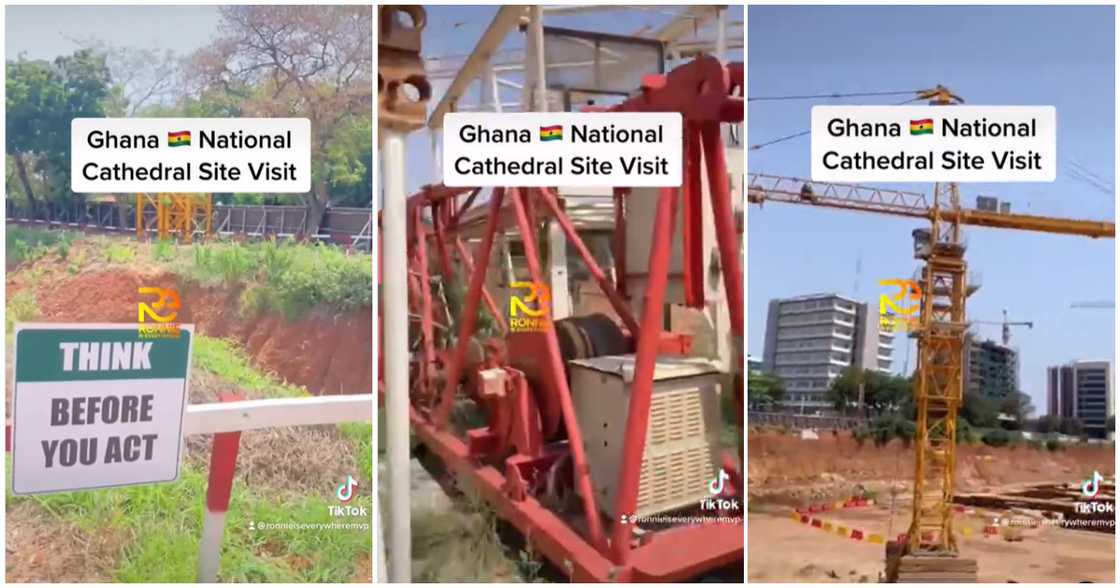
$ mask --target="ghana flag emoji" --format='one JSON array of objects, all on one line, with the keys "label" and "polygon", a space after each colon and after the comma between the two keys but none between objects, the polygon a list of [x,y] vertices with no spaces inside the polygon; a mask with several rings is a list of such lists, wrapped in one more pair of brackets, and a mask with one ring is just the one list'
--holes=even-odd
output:
[{"label": "ghana flag emoji", "polygon": [[181,131],[177,132],[168,132],[168,147],[190,146],[191,142],[191,135],[190,131]]},{"label": "ghana flag emoji", "polygon": [[540,137],[541,141],[549,141],[562,140],[562,125],[555,125],[551,126],[540,126]]},{"label": "ghana flag emoji", "polygon": [[933,119],[927,118],[928,119],[910,120],[910,135],[916,135],[933,134]]}]

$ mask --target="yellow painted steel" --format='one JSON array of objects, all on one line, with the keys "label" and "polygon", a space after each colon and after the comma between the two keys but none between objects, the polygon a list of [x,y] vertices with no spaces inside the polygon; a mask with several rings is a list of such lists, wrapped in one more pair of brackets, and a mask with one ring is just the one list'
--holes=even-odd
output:
[{"label": "yellow painted steel", "polygon": [[[964,338],[968,327],[965,308],[969,290],[961,231],[964,225],[1086,236],[1093,238],[1115,238],[1115,224],[1111,222],[992,212],[962,208],[957,183],[935,184],[932,200],[924,194],[854,185],[836,184],[755,173],[748,178],[747,198],[752,204],[773,201],[923,219],[930,221],[930,248],[925,255],[921,281],[922,309],[918,331],[918,362],[914,388],[916,412],[914,496],[912,519],[904,554],[956,553],[958,549],[953,527],[952,504],[955,482],[956,448],[956,420],[962,400]],[[961,99],[942,86],[921,92],[918,97],[943,105],[959,103]],[[840,534],[848,529],[837,527]]]},{"label": "yellow painted steel", "polygon": [[145,214],[149,207],[155,212],[156,230],[157,237],[161,240],[170,239],[174,234],[182,243],[192,243],[196,235],[206,238],[213,234],[212,220],[213,216],[213,194],[137,193],[135,230],[138,239],[145,239],[150,227],[145,226],[146,221]]},{"label": "yellow painted steel", "polygon": [[912,516],[905,553],[957,553],[951,508],[955,484],[956,419],[962,398],[963,370],[963,348],[967,326],[965,304],[969,292],[959,216],[952,213],[943,218],[941,203],[947,199],[951,210],[959,210],[959,189],[955,183],[936,185],[931,220],[930,244],[926,253],[920,286],[922,290],[922,310],[918,332],[918,364],[914,392],[916,410],[915,467]]}]

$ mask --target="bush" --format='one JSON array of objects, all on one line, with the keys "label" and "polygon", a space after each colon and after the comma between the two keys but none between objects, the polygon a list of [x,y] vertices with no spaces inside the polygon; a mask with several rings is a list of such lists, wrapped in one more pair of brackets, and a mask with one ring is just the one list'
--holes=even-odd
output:
[{"label": "bush", "polygon": [[976,436],[974,431],[969,423],[965,418],[958,416],[956,424],[956,440],[958,444],[973,444],[976,440]]},{"label": "bush", "polygon": [[1061,442],[1056,439],[1050,439],[1045,442],[1045,446],[1047,450],[1052,451],[1058,451],[1063,449]]},{"label": "bush", "polygon": [[112,242],[105,246],[102,252],[105,260],[110,263],[118,263],[125,264],[131,262],[136,256],[136,250],[134,244],[118,242]]},{"label": "bush", "polygon": [[900,419],[896,427],[895,432],[896,436],[900,439],[904,446],[908,448],[915,439],[916,431],[916,426],[914,422],[909,420]]},{"label": "bush", "polygon": [[867,440],[871,435],[870,431],[865,427],[861,426],[851,430],[851,436],[858,446],[862,448]]},{"label": "bush", "polygon": [[1013,449],[1018,447],[1024,443],[1024,439],[1021,433],[1017,431],[1010,431],[1009,434],[1009,447]]},{"label": "bush", "polygon": [[879,416],[871,422],[871,429],[869,433],[877,447],[886,446],[893,439],[899,439],[905,447],[909,447],[915,437],[916,428],[914,423],[897,415]]},{"label": "bush", "polygon": [[1011,436],[1008,432],[1001,429],[994,429],[984,433],[981,439],[983,443],[992,447],[1004,447],[1009,445],[1012,441]]},{"label": "bush", "polygon": [[297,319],[310,309],[320,305],[343,311],[372,307],[372,262],[368,255],[349,255],[336,247],[286,243],[270,240],[257,243],[212,243],[194,247],[193,264],[185,271],[187,279],[207,285],[247,286],[242,298],[242,309],[247,312],[270,310],[280,312],[290,319]]},{"label": "bush", "polygon": [[6,250],[7,262],[13,266],[29,261],[34,261],[52,252],[52,250],[64,259],[68,256],[71,244],[74,240],[74,235],[65,231],[32,229],[16,226],[8,226],[6,232]]},{"label": "bush", "polygon": [[159,262],[168,262],[173,260],[175,256],[175,245],[169,240],[161,240],[163,239],[154,241],[152,249],[152,254],[154,259]]}]

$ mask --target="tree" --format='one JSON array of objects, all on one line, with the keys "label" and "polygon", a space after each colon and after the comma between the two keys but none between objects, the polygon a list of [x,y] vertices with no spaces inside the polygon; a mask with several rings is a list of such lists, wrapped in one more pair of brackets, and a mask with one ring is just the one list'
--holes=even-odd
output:
[{"label": "tree", "polygon": [[1048,434],[1060,431],[1059,430],[1061,419],[1055,415],[1046,415],[1039,418],[1036,425],[1036,429],[1039,433]]},{"label": "tree", "polygon": [[872,370],[860,370],[853,367],[845,369],[840,376],[833,380],[828,393],[828,397],[838,411],[847,413],[848,407],[859,405],[860,385],[862,382],[864,405],[871,416],[901,413],[911,395],[911,387],[910,380],[903,377],[886,375]]},{"label": "tree", "polygon": [[[85,49],[70,55],[56,58],[53,63],[26,60],[22,57],[6,64],[6,149],[13,159],[24,195],[32,209],[37,209],[41,200],[62,198],[70,195],[70,129],[72,118],[104,116],[104,104],[110,93],[110,76],[103,57]],[[33,186],[32,174],[42,179],[43,193],[37,194]]]},{"label": "tree", "polygon": [[1059,432],[1065,435],[1072,436],[1079,436],[1085,431],[1082,423],[1079,419],[1070,417],[1063,417],[1060,422],[1059,427]]},{"label": "tree", "polygon": [[960,413],[973,427],[982,428],[993,427],[997,425],[998,415],[999,410],[997,405],[992,401],[979,393],[971,392],[966,392],[963,397],[963,401]]},{"label": "tree", "polygon": [[1001,429],[994,429],[985,433],[982,437],[983,443],[993,447],[1003,447],[1009,445],[1012,440],[1011,434]]},{"label": "tree", "polygon": [[148,107],[177,101],[183,94],[183,86],[178,74],[182,71],[182,59],[170,50],[116,46],[95,37],[72,39],[80,47],[102,56],[113,81],[113,86],[105,108],[109,116],[122,117],[138,117],[142,110]]},{"label": "tree", "polygon": [[1022,424],[1034,411],[1034,407],[1030,396],[1020,391],[1009,394],[1000,401],[999,410],[1003,413],[1007,414],[1015,418],[1018,423]]},{"label": "tree", "polygon": [[748,408],[767,408],[778,403],[783,399],[785,392],[782,380],[770,375],[753,373],[748,375]]},{"label": "tree", "polygon": [[[303,196],[310,212],[305,230],[310,234],[317,234],[324,213],[331,200],[332,187],[351,184],[365,175],[352,160],[340,165],[337,151],[331,152],[337,142],[352,139],[347,133],[359,119],[372,119],[372,29],[371,6],[223,6],[220,34],[211,46],[200,50],[192,56],[190,68],[202,89],[219,89],[242,98],[244,116],[277,117],[305,117],[310,120],[312,132],[312,192]],[[349,154],[350,159],[361,159],[362,153]],[[366,137],[366,144],[373,142],[371,134]]]},{"label": "tree", "polygon": [[960,444],[971,444],[975,442],[975,435],[968,421],[960,416],[958,416],[956,422],[956,441]]}]

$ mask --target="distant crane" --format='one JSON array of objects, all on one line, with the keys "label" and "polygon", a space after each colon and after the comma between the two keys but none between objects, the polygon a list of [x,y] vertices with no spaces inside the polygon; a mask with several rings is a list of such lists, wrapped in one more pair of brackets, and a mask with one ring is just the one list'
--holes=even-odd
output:
[{"label": "distant crane", "polygon": [[1033,321],[1009,321],[1007,316],[1008,314],[1006,308],[1003,312],[1003,318],[1002,322],[977,320],[971,322],[978,324],[987,324],[1002,325],[1002,342],[1005,347],[1010,346],[1011,333],[1010,326],[1025,326],[1033,330]]},{"label": "distant crane", "polygon": [[1071,303],[1069,308],[1115,308],[1115,300],[1097,300],[1095,301],[1080,301]]}]

